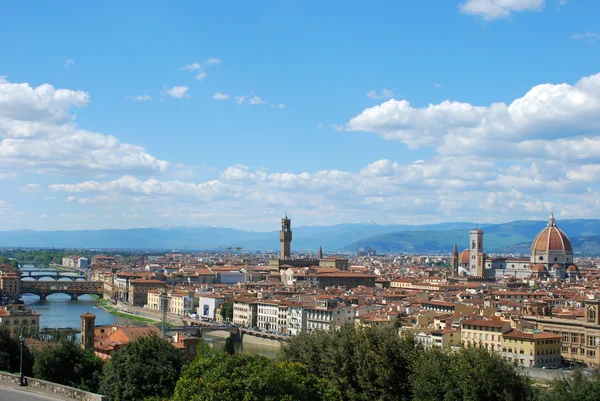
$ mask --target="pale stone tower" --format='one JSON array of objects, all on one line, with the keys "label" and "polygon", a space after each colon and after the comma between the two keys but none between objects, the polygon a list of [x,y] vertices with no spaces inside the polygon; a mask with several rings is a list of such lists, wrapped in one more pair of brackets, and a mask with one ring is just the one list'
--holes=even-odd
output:
[{"label": "pale stone tower", "polygon": [[282,227],[280,233],[280,259],[284,260],[289,259],[291,255],[290,250],[290,244],[292,240],[291,221],[286,214],[285,218],[281,220]]},{"label": "pale stone tower", "polygon": [[469,270],[470,274],[480,277],[484,277],[484,266],[483,243],[483,237],[484,231],[477,229],[470,230],[470,251]]},{"label": "pale stone tower", "polygon": [[95,320],[96,316],[88,312],[80,315],[81,321],[81,348],[93,351],[94,347],[94,342]]},{"label": "pale stone tower", "polygon": [[455,241],[453,250],[451,263],[452,271],[452,277],[456,279],[459,275],[459,256],[456,243]]}]

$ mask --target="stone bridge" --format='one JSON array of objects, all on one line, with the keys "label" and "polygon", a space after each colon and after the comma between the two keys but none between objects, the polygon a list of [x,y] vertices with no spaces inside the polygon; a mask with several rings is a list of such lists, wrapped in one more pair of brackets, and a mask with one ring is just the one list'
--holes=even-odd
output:
[{"label": "stone bridge", "polygon": [[[58,280],[63,278],[67,278],[73,280],[81,279],[85,280],[87,278],[83,275],[79,274],[75,275],[71,272],[66,272],[49,269],[47,270],[38,269],[40,270],[21,270],[21,279],[30,277],[36,280],[40,280],[42,278],[51,278],[54,280]],[[35,272],[37,274],[31,274]]]},{"label": "stone bridge", "polygon": [[31,294],[38,295],[41,300],[45,300],[48,295],[60,293],[63,294],[70,295],[72,300],[76,300],[79,296],[83,294],[103,296],[104,286],[104,282],[94,281],[55,281],[51,282],[45,281],[21,281],[21,295],[26,294]]}]

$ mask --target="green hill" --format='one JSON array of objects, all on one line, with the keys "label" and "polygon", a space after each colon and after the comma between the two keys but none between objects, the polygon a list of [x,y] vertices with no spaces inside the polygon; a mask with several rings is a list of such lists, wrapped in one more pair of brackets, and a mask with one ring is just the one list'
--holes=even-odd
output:
[{"label": "green hill", "polygon": [[[344,249],[355,251],[372,248],[379,252],[392,253],[444,253],[451,252],[455,239],[460,250],[468,247],[469,235],[469,229],[433,231],[429,230],[417,231],[402,231],[368,237],[350,244]],[[488,225],[483,228],[484,234],[484,249],[488,252],[523,254],[527,254],[534,238],[548,223],[544,221],[526,221],[522,220],[498,225]],[[575,252],[585,254],[600,254],[600,220],[564,220],[556,223],[570,237]]]}]

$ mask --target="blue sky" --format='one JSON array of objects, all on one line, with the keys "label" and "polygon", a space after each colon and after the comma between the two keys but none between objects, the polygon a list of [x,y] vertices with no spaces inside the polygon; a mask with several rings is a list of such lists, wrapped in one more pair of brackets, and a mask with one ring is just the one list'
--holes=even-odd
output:
[{"label": "blue sky", "polygon": [[360,221],[414,224],[461,220],[497,222],[545,217],[552,208],[559,218],[600,218],[599,185],[600,167],[600,1],[533,0],[326,2],[147,2],[3,2],[0,11],[0,229],[89,229],[184,225],[214,225],[260,230],[274,229],[285,210],[298,226]]}]

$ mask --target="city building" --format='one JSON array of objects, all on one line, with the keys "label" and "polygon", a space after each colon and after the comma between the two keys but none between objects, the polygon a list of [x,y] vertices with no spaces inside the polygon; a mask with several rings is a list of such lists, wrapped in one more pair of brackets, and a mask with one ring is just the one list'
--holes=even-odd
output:
[{"label": "city building", "polygon": [[502,335],[511,330],[510,322],[497,319],[491,319],[474,318],[464,320],[461,325],[461,335],[463,346],[482,346],[489,350],[492,350],[500,352],[502,348]]},{"label": "city building", "polygon": [[9,298],[7,299],[15,300],[20,297],[20,289],[21,279],[19,275],[13,267],[9,265],[0,265],[0,297]]},{"label": "city building", "polygon": [[510,361],[515,363],[520,366],[529,367],[549,367],[553,368],[561,366],[561,335],[546,332],[536,331],[532,331],[512,330],[502,335],[501,355]]},{"label": "city building", "polygon": [[576,315],[554,316],[543,316],[539,315],[523,316],[522,318],[524,322],[530,323],[531,327],[547,333],[558,335],[561,337],[561,355],[567,361],[584,364],[588,366],[600,366],[600,300],[586,300],[583,302],[584,312],[581,317]]},{"label": "city building", "polygon": [[129,281],[128,302],[133,306],[138,306],[143,307],[147,304],[148,300],[148,291],[158,289],[161,290],[165,290],[166,286],[165,282],[159,280],[149,279],[137,279]]},{"label": "city building", "polygon": [[203,294],[199,296],[199,305],[197,309],[197,314],[201,319],[216,320],[216,312],[225,302],[225,297],[220,295],[212,294]]},{"label": "city building", "polygon": [[257,327],[257,310],[256,299],[252,298],[245,299],[241,298],[239,299],[234,299],[233,308],[233,323],[234,323],[242,327]]},{"label": "city building", "polygon": [[15,334],[19,334],[23,330],[30,330],[33,328],[39,329],[40,314],[32,310],[21,304],[13,305],[12,304],[0,307],[0,325],[7,328]]}]

